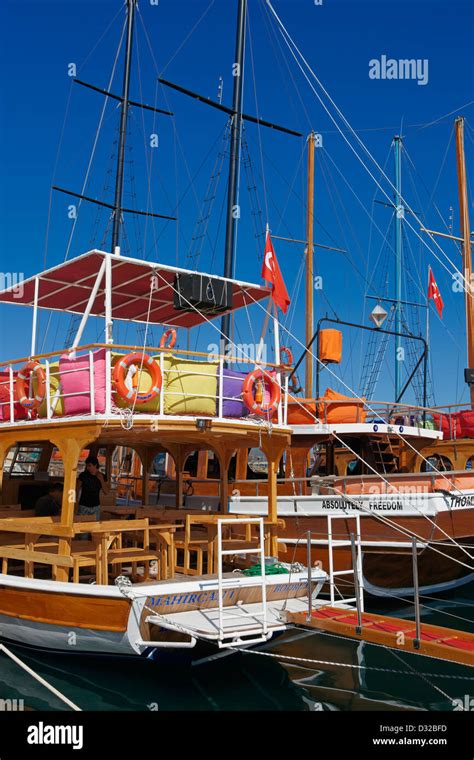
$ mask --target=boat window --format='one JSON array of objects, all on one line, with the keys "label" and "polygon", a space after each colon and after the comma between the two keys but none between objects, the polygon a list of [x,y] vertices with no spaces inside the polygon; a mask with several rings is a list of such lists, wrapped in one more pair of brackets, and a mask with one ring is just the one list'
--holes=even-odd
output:
[{"label": "boat window", "polygon": [[208,464],[207,477],[215,479],[220,477],[220,467],[218,458],[215,453],[215,452],[210,450],[208,456]]},{"label": "boat window", "polygon": [[347,475],[354,475],[361,474],[361,464],[359,459],[354,459],[350,461],[349,461],[347,465],[346,472]]},{"label": "boat window", "polygon": [[186,460],[184,466],[183,470],[188,473],[190,477],[197,478],[198,462],[198,458],[199,452],[196,450],[189,455]]},{"label": "boat window", "polygon": [[247,475],[247,479],[266,479],[268,475],[268,462],[266,457],[262,451],[258,448],[250,448],[248,456]]},{"label": "boat window", "polygon": [[237,456],[236,452],[232,457],[229,463],[228,472],[228,479],[231,481],[235,480],[236,476]]},{"label": "boat window", "polygon": [[436,454],[429,457],[422,462],[421,471],[424,472],[445,471],[449,471],[453,470],[453,465],[449,458],[443,455]]},{"label": "boat window", "polygon": [[474,455],[470,457],[469,457],[466,463],[465,469],[467,470],[471,470],[474,469]]},{"label": "boat window", "polygon": [[153,462],[151,474],[162,478],[166,476],[166,460],[167,454],[164,452],[159,452],[155,457]]},{"label": "boat window", "polygon": [[50,460],[48,467],[48,472],[49,478],[54,480],[63,478],[64,474],[64,470],[62,458],[59,450],[55,447],[52,452]]},{"label": "boat window", "polygon": [[[258,448],[250,448],[248,454],[247,475],[247,479],[251,480],[258,479],[267,479],[268,475],[268,462],[264,453]],[[280,460],[277,477],[280,478],[285,478],[286,453],[284,453]]]},{"label": "boat window", "polygon": [[5,462],[5,471],[14,477],[18,477],[33,476],[38,470],[42,451],[41,447],[25,445],[21,445],[11,449],[7,455]]}]

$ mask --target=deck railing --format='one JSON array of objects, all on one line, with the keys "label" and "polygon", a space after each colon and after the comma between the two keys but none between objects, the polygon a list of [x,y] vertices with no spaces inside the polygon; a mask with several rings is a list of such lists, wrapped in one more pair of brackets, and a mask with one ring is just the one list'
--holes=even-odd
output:
[{"label": "deck railing", "polygon": [[[56,419],[104,414],[108,417],[120,417],[127,406],[124,402],[116,406],[117,397],[112,384],[113,364],[121,356],[131,353],[143,353],[143,346],[95,343],[78,347],[73,351],[50,352],[0,363],[0,424],[10,424],[19,420]],[[287,377],[281,375],[281,366],[267,362],[244,361],[242,357],[149,346],[144,353],[151,357],[159,364],[162,378],[161,388],[156,400],[156,409],[143,411],[142,404],[131,402],[130,407],[136,415],[147,414],[153,416],[185,416],[222,418],[225,402],[242,402],[242,395],[225,395],[226,380],[230,379],[225,368],[242,371],[242,383],[246,372],[251,372],[257,365],[272,376],[285,390],[288,384]],[[39,408],[39,413],[32,413],[21,407],[16,389],[16,373],[30,361],[41,363],[46,379],[45,397]],[[205,389],[186,392],[181,381],[179,389],[170,388],[173,378],[185,376],[202,379],[205,387],[205,379],[213,376],[204,370],[206,362],[216,365],[216,392],[208,393]],[[215,402],[215,414],[200,410],[182,412],[166,411],[166,402],[172,407],[174,401],[190,401]],[[81,398],[86,410],[79,412],[57,414],[61,403],[68,407],[68,399]],[[287,395],[284,391],[276,411],[268,421],[274,424],[284,424],[286,413],[285,399]],[[81,387],[65,393],[63,385],[65,377],[80,375]],[[105,377],[99,377],[95,364],[97,352],[105,349]],[[170,358],[196,362],[195,366],[186,366],[183,374],[179,366],[166,366],[166,359]],[[83,360],[78,367],[59,367],[60,358],[74,358]],[[30,378],[29,398],[35,395],[35,380]],[[98,407],[96,391],[102,382],[105,390],[99,392],[101,403]],[[232,414],[232,418],[247,417],[248,413],[242,405],[242,415]]]},{"label": "deck railing", "polygon": [[[359,399],[331,399],[323,397],[314,402],[292,396],[288,392],[288,368],[269,362],[244,361],[241,357],[149,345],[144,352],[156,360],[160,367],[163,381],[154,412],[144,411],[141,404],[131,404],[135,415],[149,414],[160,417],[165,416],[165,401],[193,399],[215,402],[215,414],[184,412],[186,416],[222,418],[225,402],[239,401],[239,397],[225,395],[226,367],[251,370],[258,366],[272,375],[281,386],[282,397],[275,414],[266,421],[275,424],[293,424],[288,415],[290,402],[293,409],[304,407],[308,424],[334,425],[332,409],[348,407],[348,420],[355,423],[364,422],[374,425],[386,424],[400,430],[409,427],[441,430],[443,418],[448,419],[450,439],[460,437],[454,421],[456,412],[470,409],[469,405],[450,405],[427,408],[411,404]],[[58,420],[72,416],[95,416],[102,413],[108,417],[121,416],[125,405],[117,406],[112,383],[113,363],[118,355],[143,352],[143,346],[116,344],[92,343],[70,350],[64,350],[23,357],[0,363],[0,424],[10,424],[21,419],[33,420],[37,419]],[[170,358],[215,363],[217,386],[215,395],[204,390],[188,392],[168,387],[174,375],[181,373],[179,367],[165,367],[166,359]],[[46,375],[46,395],[39,414],[28,412],[20,407],[16,389],[16,373],[28,362],[33,360],[40,363]],[[96,376],[95,360],[102,349],[105,355],[105,377],[100,410],[96,402],[96,390],[101,379]],[[58,414],[59,405],[75,398],[87,399],[86,411]],[[82,387],[64,392],[63,379],[82,373]],[[210,376],[197,362],[193,369],[186,368],[185,375],[206,378]],[[81,366],[59,367],[61,357],[83,359]],[[179,412],[167,411],[166,415],[182,416]],[[29,396],[33,395],[34,383],[31,379]],[[84,383],[84,372],[88,377]]]}]

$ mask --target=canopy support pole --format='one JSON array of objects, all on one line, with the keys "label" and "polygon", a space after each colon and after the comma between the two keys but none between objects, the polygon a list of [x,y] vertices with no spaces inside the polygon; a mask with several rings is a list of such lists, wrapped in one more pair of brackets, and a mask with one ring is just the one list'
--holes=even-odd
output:
[{"label": "canopy support pole", "polygon": [[91,311],[92,307],[95,302],[99,288],[103,278],[106,264],[106,259],[105,256],[100,268],[85,310],[73,343],[71,348],[71,352],[74,352],[80,342],[86,324]]},{"label": "canopy support pole", "polygon": [[[113,344],[112,297],[112,264],[111,257],[108,253],[104,258],[105,272],[105,342],[109,345]],[[106,348],[106,399],[105,412],[108,417],[111,413],[112,378],[111,375],[112,370],[111,363],[111,348]]]},{"label": "canopy support pole", "polygon": [[34,297],[33,320],[32,326],[31,349],[31,356],[34,356],[36,349],[37,318],[38,308],[39,284],[39,279],[40,278],[36,277],[34,287]]}]

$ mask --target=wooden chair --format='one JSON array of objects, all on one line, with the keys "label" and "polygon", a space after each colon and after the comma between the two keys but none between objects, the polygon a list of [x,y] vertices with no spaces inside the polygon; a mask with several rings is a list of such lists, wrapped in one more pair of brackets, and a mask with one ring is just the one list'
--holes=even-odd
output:
[{"label": "wooden chair", "polygon": [[[207,531],[200,530],[192,527],[200,518],[195,515],[187,514],[186,519],[184,532],[176,534],[175,541],[175,548],[176,556],[175,565],[176,571],[180,572],[186,575],[203,575],[204,554],[207,558],[209,567],[208,548],[208,540]],[[196,568],[191,567],[191,555],[196,554]],[[183,563],[179,565],[178,558],[178,551],[183,551]]]}]

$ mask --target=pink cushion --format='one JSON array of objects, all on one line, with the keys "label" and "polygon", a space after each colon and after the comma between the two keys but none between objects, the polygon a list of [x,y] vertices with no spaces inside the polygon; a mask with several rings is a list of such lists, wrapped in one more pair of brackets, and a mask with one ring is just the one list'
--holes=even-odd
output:
[{"label": "pink cushion", "polygon": [[[90,395],[89,354],[70,359],[66,353],[60,359],[59,366],[62,394],[64,394],[64,415],[91,414]],[[93,353],[94,389],[95,413],[105,413],[105,370],[106,356],[105,349],[101,349]],[[72,393],[80,395],[67,396]]]}]

